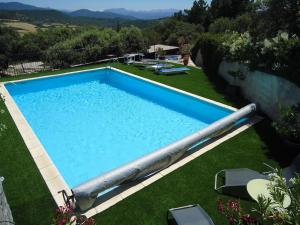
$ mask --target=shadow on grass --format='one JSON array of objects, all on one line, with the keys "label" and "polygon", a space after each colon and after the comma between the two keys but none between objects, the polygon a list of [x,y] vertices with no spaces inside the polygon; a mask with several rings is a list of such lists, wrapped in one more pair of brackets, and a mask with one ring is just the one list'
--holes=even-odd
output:
[{"label": "shadow on grass", "polygon": [[213,73],[208,71],[209,70],[204,69],[205,74],[207,74],[207,77],[212,84],[213,84],[216,91],[220,94],[224,96],[227,101],[234,103],[235,107],[240,108],[250,103],[249,102],[249,101],[243,98],[241,94],[231,95],[233,94],[228,94],[227,90],[228,86],[228,84],[222,77],[217,75]]},{"label": "shadow on grass", "polygon": [[272,159],[278,162],[280,166],[281,167],[285,167],[289,165],[292,161],[299,153],[297,150],[289,148],[285,145],[280,137],[272,126],[272,122],[270,119],[266,118],[265,117],[264,121],[258,124],[255,127],[256,132],[259,136],[261,140],[265,145],[262,148],[267,156],[267,157]]},{"label": "shadow on grass", "polygon": [[[281,167],[285,167],[289,165],[292,161],[300,152],[290,148],[285,145],[280,137],[272,126],[272,122],[266,115],[261,112],[257,112],[264,117],[264,120],[256,125],[255,128],[256,132],[264,144],[262,148],[268,158],[272,159],[278,162]],[[209,72],[209,71],[205,70],[205,73],[208,74],[208,78],[213,84],[216,91],[224,96],[227,101],[233,102],[236,107],[240,108],[250,103],[245,99],[239,94],[235,96],[229,95],[226,92],[227,87],[228,85],[226,81],[221,77]]]}]

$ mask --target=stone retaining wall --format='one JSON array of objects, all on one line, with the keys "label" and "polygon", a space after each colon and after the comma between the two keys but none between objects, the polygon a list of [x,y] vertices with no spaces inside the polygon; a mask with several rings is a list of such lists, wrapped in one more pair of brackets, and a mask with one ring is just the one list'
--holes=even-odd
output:
[{"label": "stone retaining wall", "polygon": [[[231,63],[224,61],[219,65],[219,74],[228,82],[239,86],[245,98],[246,98],[253,102],[257,103],[261,110],[267,114],[270,118],[275,119],[277,118],[280,112],[280,108],[292,105],[300,102],[300,88],[293,83],[281,77],[266,73],[258,71],[249,71],[247,66],[236,63]],[[240,70],[243,74],[245,79],[236,79],[234,82],[234,78],[228,73],[231,71],[237,71]]]},{"label": "stone retaining wall", "polygon": [[11,211],[7,202],[7,201],[3,188],[2,183],[4,179],[1,176],[0,178],[0,224],[3,225],[9,225],[14,224],[13,219],[11,212]]}]

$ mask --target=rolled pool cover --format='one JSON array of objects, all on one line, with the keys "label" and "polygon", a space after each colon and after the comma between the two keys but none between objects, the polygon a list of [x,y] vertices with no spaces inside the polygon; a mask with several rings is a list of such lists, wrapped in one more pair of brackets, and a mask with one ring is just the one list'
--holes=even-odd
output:
[{"label": "rolled pool cover", "polygon": [[146,176],[163,169],[169,166],[178,160],[192,147],[196,144],[209,138],[219,136],[223,131],[228,129],[235,125],[236,122],[252,114],[256,111],[256,105],[252,103],[233,113],[192,134],[192,135],[186,137],[167,146],[153,152],[132,162],[99,176],[92,179],[72,189],[76,201],[76,205],[80,207],[80,209],[84,211],[92,207],[99,193],[128,181],[133,181]]}]

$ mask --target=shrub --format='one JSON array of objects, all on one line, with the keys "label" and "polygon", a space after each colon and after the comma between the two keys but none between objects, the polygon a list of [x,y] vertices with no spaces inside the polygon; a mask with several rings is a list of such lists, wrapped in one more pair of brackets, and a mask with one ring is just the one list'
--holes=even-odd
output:
[{"label": "shrub", "polygon": [[192,58],[194,61],[196,57],[199,50],[200,48],[203,59],[203,66],[207,73],[210,74],[217,74],[219,65],[221,62],[224,56],[224,52],[222,46],[222,44],[226,38],[226,35],[216,34],[207,33],[203,33],[198,40],[198,41],[192,50]]},{"label": "shrub", "polygon": [[239,16],[233,20],[233,25],[234,29],[233,30],[238,32],[243,33],[248,31],[251,30],[251,27],[253,23],[253,20],[251,14],[247,13],[246,13]]},{"label": "shrub", "polygon": [[248,213],[247,213],[242,209],[239,201],[235,200],[228,200],[227,203],[224,203],[220,198],[217,202],[217,209],[219,213],[225,216],[229,223],[229,224],[234,225],[257,225],[259,224],[257,219],[252,215]]},{"label": "shrub", "polygon": [[145,41],[146,41],[143,36],[142,32],[139,28],[132,26],[133,27],[126,28],[122,28],[119,33],[122,45],[122,47],[123,51],[127,53],[140,52],[144,52],[146,49]]},{"label": "shrub", "polygon": [[[258,200],[257,204],[251,211],[251,213],[248,213],[243,210],[239,202],[235,200],[229,200],[226,205],[220,200],[217,201],[217,208],[220,214],[224,215],[228,221],[232,225],[267,225],[271,224],[278,225],[289,225],[287,224],[300,225],[300,215],[300,176],[297,175],[289,181],[287,181],[283,178],[278,170],[274,170],[272,174],[269,175],[271,181],[268,190],[273,198],[267,198],[263,196],[258,196]],[[291,200],[291,205],[287,208],[283,208],[284,195],[288,195]]]},{"label": "shrub", "polygon": [[228,32],[228,38],[223,43],[225,58],[230,61],[243,63],[248,65],[251,70],[259,70],[281,76],[299,85],[300,85],[300,64],[298,63],[300,60],[300,41],[296,35],[290,37],[290,35],[284,32],[279,32],[275,37],[266,39],[262,41],[257,41],[253,40],[249,33]]},{"label": "shrub", "polygon": [[280,135],[296,143],[300,143],[300,104],[289,107],[285,108],[284,107],[281,111],[280,119],[272,124],[273,126]]},{"label": "shrub", "polygon": [[293,81],[299,85],[300,81],[299,75],[300,69],[299,63],[300,59],[300,40],[295,36],[291,37],[287,33],[283,32],[279,32],[275,37],[267,39],[257,43],[258,48],[259,50],[257,60],[253,59],[251,64],[252,68],[257,68],[267,72],[273,73],[284,77],[292,81]]},{"label": "shrub", "polygon": [[232,20],[228,18],[224,17],[222,17],[217,19],[212,23],[210,24],[209,28],[209,32],[214,33],[223,33],[227,31],[232,31],[234,25]]},{"label": "shrub", "polygon": [[95,221],[91,218],[89,218],[89,219],[84,216],[74,212],[73,208],[71,206],[67,205],[65,207],[61,206],[56,210],[52,225],[95,225]]},{"label": "shrub", "polygon": [[253,51],[253,45],[251,37],[249,33],[247,32],[241,34],[237,32],[234,32],[230,33],[230,38],[226,39],[222,44],[224,48],[226,56],[226,59],[230,61],[235,61],[243,63],[249,63],[249,53]]},{"label": "shrub", "polygon": [[94,62],[103,58],[108,54],[114,54],[118,55],[122,53],[121,39],[119,33],[111,29],[105,29],[101,30],[95,29],[91,29],[93,30],[88,30],[73,38],[59,43],[48,49],[46,56],[46,62],[55,68],[62,68],[70,66],[70,65],[86,63],[87,62]]}]

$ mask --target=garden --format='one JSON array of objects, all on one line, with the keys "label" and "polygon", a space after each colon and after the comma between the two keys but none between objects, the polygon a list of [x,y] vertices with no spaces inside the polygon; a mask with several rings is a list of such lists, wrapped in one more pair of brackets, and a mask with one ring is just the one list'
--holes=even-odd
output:
[{"label": "garden", "polygon": [[[280,168],[288,166],[299,153],[300,139],[300,75],[300,31],[299,2],[295,0],[228,1],[222,0],[213,0],[210,6],[203,0],[194,1],[192,8],[176,13],[173,17],[160,21],[152,27],[143,29],[135,27],[121,27],[117,29],[89,27],[65,28],[56,28],[46,31],[38,30],[37,33],[20,36],[10,28],[0,27],[0,71],[5,71],[12,64],[22,62],[42,61],[48,66],[45,72],[0,77],[0,82],[50,75],[95,68],[103,66],[111,66],[160,83],[164,84],[219,102],[239,108],[254,100],[245,95],[245,87],[254,79],[252,75],[256,71],[284,83],[288,83],[294,92],[290,95],[290,99],[283,100],[275,98],[277,111],[274,115],[269,113],[273,110],[272,106],[259,104],[259,113],[264,119],[242,133],[221,144],[212,150],[101,213],[88,220],[77,215],[78,220],[83,224],[143,224],[147,225],[167,224],[166,215],[168,209],[193,204],[200,204],[216,224],[300,224],[300,178],[296,176],[290,180],[284,180]],[[0,175],[5,177],[4,188],[16,224],[32,225],[65,224],[76,220],[75,213],[68,207],[57,209],[54,200],[27,149],[2,99],[0,103]],[[148,46],[159,43],[180,46],[181,53],[190,54],[192,59],[200,68],[191,67],[188,76],[157,76],[154,71],[139,69],[133,66],[119,63],[80,65],[106,58],[108,55],[121,56],[126,53],[135,52],[145,52]],[[271,183],[269,187],[272,199],[260,197],[257,201],[241,199],[220,194],[215,191],[213,187],[216,172],[231,168],[248,168],[261,172],[269,172]],[[223,63],[234,64],[246,69],[235,69],[226,71],[231,81],[220,75],[220,68]],[[287,209],[283,205],[285,195],[291,196],[291,204]],[[279,85],[278,97],[284,95],[288,91]],[[264,163],[273,166],[272,172]],[[262,83],[273,88],[267,82]]]}]

